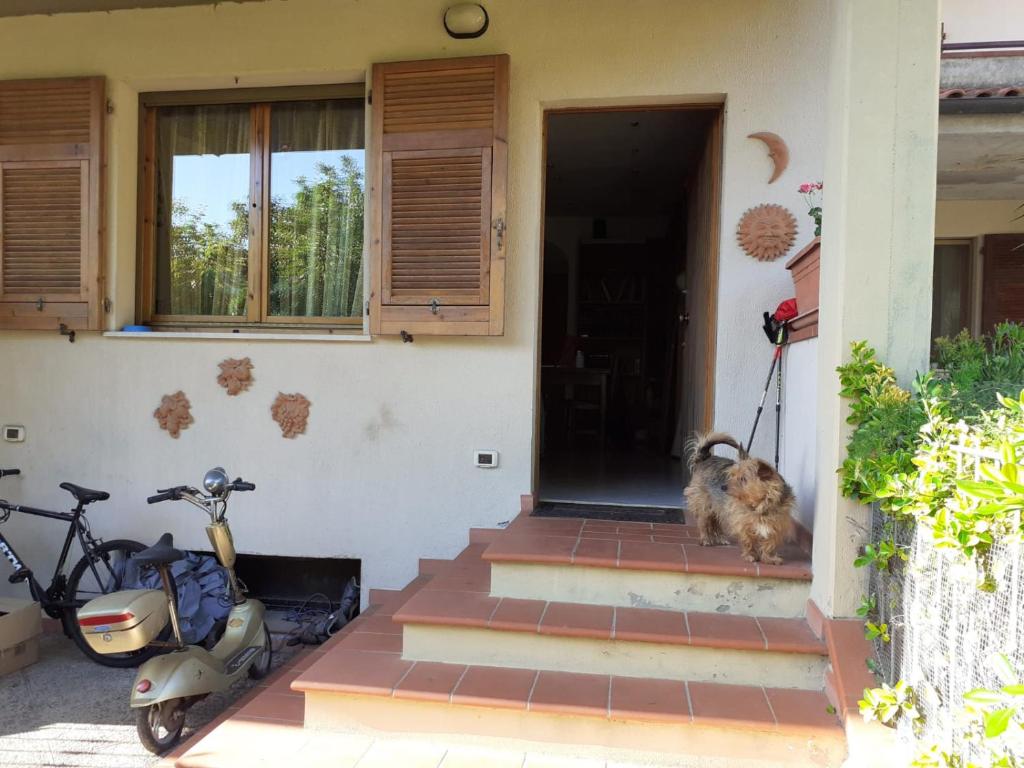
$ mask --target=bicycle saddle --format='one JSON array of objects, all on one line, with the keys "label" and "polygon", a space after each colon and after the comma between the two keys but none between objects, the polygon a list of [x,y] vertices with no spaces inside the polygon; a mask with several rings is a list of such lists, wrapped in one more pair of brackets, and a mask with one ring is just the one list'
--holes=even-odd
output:
[{"label": "bicycle saddle", "polygon": [[171,533],[165,533],[160,538],[157,543],[132,557],[138,563],[146,565],[163,565],[172,563],[185,557],[185,553],[173,547],[173,538]]},{"label": "bicycle saddle", "polygon": [[109,499],[110,495],[108,492],[89,489],[69,482],[62,482],[59,487],[69,492],[74,496],[76,500],[82,504],[88,504],[97,501],[103,501]]}]

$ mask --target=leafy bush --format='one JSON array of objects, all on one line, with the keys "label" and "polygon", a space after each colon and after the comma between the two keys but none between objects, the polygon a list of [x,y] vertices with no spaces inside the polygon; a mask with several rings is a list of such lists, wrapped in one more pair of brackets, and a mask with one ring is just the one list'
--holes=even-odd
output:
[{"label": "leafy bush", "polygon": [[852,346],[852,360],[838,369],[841,386],[840,394],[851,401],[847,422],[856,426],[848,445],[848,455],[841,468],[842,492],[848,497],[858,499],[865,503],[882,502],[891,497],[889,491],[892,478],[913,472],[914,438],[926,418],[920,403],[898,385],[893,370],[875,360],[875,351],[864,342],[855,342]]},{"label": "leafy bush", "polygon": [[[956,552],[976,564],[979,589],[992,590],[995,584],[988,572],[987,554],[996,539],[1024,535],[1021,518],[1024,495],[1024,469],[1018,483],[1018,464],[1024,464],[1024,326],[1006,322],[996,327],[992,336],[974,340],[966,333],[935,341],[941,371],[919,374],[911,392],[900,387],[892,370],[877,360],[875,353],[864,341],[852,344],[850,362],[838,368],[842,395],[850,399],[849,423],[855,425],[840,472],[842,492],[861,503],[876,503],[886,516],[879,538],[866,546],[854,565],[891,571],[893,558],[907,559],[894,540],[896,521],[910,521],[930,529],[936,547]],[[982,479],[965,476],[963,448],[978,454],[967,463],[979,462]],[[872,639],[885,638],[888,634],[875,623],[866,630]],[[1002,461],[983,460],[997,450]],[[1003,392],[1020,392],[1017,399],[1003,397]]]},{"label": "leafy bush", "polygon": [[953,338],[937,338],[935,342],[937,364],[948,380],[949,386],[945,388],[951,416],[970,420],[985,411],[996,407],[999,393],[1007,394],[1019,391],[1024,381],[1024,326],[1013,323],[1002,323],[996,326],[991,336],[981,340],[975,339],[965,330]]},{"label": "leafy bush", "polygon": [[[890,518],[911,519],[932,529],[937,547],[957,550],[968,558],[983,557],[997,536],[1021,535],[1020,512],[1014,500],[1019,497],[1016,465],[1024,460],[1024,326],[1005,322],[997,326],[992,336],[974,339],[965,333],[935,342],[942,373],[929,372],[918,376],[911,392],[899,387],[892,370],[876,360],[875,352],[863,342],[853,343],[850,362],[839,367],[841,394],[851,400],[849,422],[855,426],[840,473],[843,494],[865,503],[877,503]],[[981,483],[964,476],[963,455],[955,450],[958,446],[990,454],[997,449],[1002,459],[998,469],[983,462]],[[889,536],[868,546],[855,564],[886,568],[892,557],[902,555]],[[1019,399],[1004,398],[1005,392],[1021,392]]]}]

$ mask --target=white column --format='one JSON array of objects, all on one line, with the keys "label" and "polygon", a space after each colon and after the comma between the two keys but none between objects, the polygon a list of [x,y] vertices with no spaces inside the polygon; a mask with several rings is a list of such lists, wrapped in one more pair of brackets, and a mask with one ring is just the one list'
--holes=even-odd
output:
[{"label": "white column", "polygon": [[847,404],[839,398],[836,366],[849,358],[849,342],[866,338],[905,385],[929,363],[940,46],[940,0],[834,0],[830,3],[831,57],[827,99],[828,110],[821,268],[817,425],[818,429],[812,596],[827,616],[852,616],[866,588],[866,574],[852,566],[869,524],[868,510],[841,497],[836,471],[845,456]]}]

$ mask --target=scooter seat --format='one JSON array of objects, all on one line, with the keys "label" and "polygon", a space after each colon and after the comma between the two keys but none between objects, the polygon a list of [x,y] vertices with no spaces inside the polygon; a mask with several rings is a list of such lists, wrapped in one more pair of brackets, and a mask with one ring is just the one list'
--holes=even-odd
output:
[{"label": "scooter seat", "polygon": [[185,553],[173,547],[173,538],[171,533],[165,533],[160,538],[157,543],[132,557],[138,563],[155,566],[169,564],[184,558]]}]

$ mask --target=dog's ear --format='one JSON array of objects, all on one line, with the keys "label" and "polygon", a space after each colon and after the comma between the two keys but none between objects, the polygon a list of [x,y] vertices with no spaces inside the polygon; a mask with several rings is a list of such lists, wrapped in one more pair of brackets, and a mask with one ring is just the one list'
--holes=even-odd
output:
[{"label": "dog's ear", "polygon": [[774,469],[769,464],[762,460],[758,459],[757,462],[757,475],[760,480],[765,481],[769,481],[774,477],[775,473]]}]

